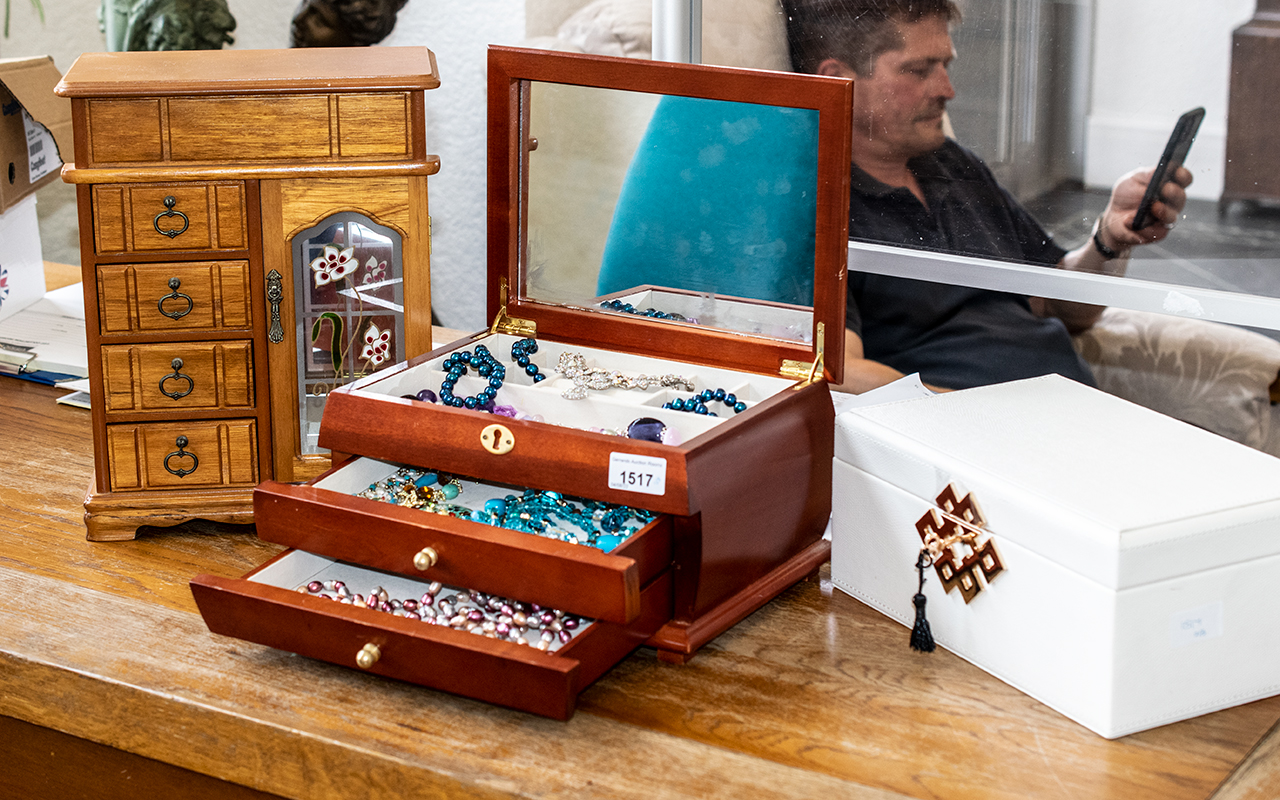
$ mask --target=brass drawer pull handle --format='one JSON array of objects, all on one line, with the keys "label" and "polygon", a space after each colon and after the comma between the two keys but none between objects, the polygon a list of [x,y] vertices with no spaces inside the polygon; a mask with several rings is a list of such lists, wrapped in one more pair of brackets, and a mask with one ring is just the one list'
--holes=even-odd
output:
[{"label": "brass drawer pull handle", "polygon": [[[185,294],[177,291],[181,284],[180,278],[175,277],[171,277],[167,283],[172,292],[161,297],[158,302],[158,307],[161,314],[174,320],[179,319],[192,311],[194,306],[192,298]],[[179,311],[169,311],[164,308],[165,300],[186,300],[186,308]]]},{"label": "brass drawer pull handle", "polygon": [[434,548],[426,547],[414,555],[413,561],[414,567],[420,571],[425,571],[438,564],[438,553]]},{"label": "brass drawer pull handle", "polygon": [[[166,196],[163,202],[167,210],[157,214],[153,221],[153,225],[157,233],[168,237],[172,239],[185,232],[189,226],[189,218],[182,212],[173,209],[177,202],[175,196]],[[164,229],[160,228],[160,222],[162,217],[176,217],[180,217],[182,224],[180,228]]]},{"label": "brass drawer pull handle", "polygon": [[381,655],[380,648],[374,644],[368,642],[359,652],[356,657],[356,663],[362,669],[369,669],[379,660]]},{"label": "brass drawer pull handle", "polygon": [[266,294],[269,305],[271,324],[268,335],[269,340],[273,343],[278,344],[284,340],[284,331],[281,324],[280,305],[283,299],[282,275],[273,268],[267,276]]},{"label": "brass drawer pull handle", "polygon": [[[180,478],[192,473],[198,468],[198,458],[194,453],[184,450],[189,442],[187,436],[178,436],[175,442],[178,450],[168,455],[164,460],[164,466],[166,470]],[[180,459],[188,456],[192,460],[192,465],[190,469],[184,469],[180,467],[175,470],[170,464],[170,460],[176,458]]]},{"label": "brass drawer pull handle", "polygon": [[[161,393],[170,398],[176,400],[180,399],[191,393],[194,388],[194,382],[191,377],[179,371],[185,362],[180,358],[174,358],[171,363],[174,372],[165,376],[160,380],[159,385]],[[165,386],[166,382],[172,380],[182,380],[186,381],[186,388],[181,391],[173,392],[166,390]]]}]

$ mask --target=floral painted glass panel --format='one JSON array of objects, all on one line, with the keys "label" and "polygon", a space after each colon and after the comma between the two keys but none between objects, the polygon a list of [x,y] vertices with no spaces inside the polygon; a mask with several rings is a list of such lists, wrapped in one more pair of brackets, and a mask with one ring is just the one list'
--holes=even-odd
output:
[{"label": "floral painted glass panel", "polygon": [[316,443],[325,399],[331,389],[405,359],[404,340],[402,241],[398,233],[354,212],[341,212],[294,237],[294,276],[297,331],[299,415],[301,454],[321,453]]}]

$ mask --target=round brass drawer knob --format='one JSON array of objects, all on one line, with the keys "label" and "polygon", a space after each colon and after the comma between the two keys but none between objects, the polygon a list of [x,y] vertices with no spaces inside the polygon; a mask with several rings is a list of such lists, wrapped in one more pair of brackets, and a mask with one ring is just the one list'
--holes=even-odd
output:
[{"label": "round brass drawer knob", "polygon": [[508,453],[514,448],[515,444],[514,436],[508,428],[499,424],[492,424],[485,427],[481,432],[480,438],[482,446],[490,453],[501,455]]},{"label": "round brass drawer knob", "polygon": [[425,571],[436,565],[438,561],[438,553],[432,547],[426,547],[414,555],[413,561],[414,567],[420,571]]},{"label": "round brass drawer knob", "polygon": [[363,669],[369,669],[380,659],[381,653],[379,647],[371,643],[367,643],[356,656],[356,662],[359,667]]}]

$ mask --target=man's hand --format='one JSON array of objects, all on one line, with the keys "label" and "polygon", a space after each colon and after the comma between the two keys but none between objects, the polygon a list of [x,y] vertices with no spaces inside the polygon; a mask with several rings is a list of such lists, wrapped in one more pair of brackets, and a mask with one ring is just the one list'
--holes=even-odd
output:
[{"label": "man's hand", "polygon": [[1162,189],[1158,199],[1152,206],[1153,223],[1136,232],[1130,228],[1148,184],[1153,176],[1154,169],[1139,169],[1126,174],[1114,185],[1108,205],[1100,218],[1099,236],[1103,244],[1117,251],[1123,251],[1133,246],[1159,241],[1167,235],[1185,206],[1187,197],[1185,189],[1192,183],[1192,173],[1184,167],[1179,167]]}]

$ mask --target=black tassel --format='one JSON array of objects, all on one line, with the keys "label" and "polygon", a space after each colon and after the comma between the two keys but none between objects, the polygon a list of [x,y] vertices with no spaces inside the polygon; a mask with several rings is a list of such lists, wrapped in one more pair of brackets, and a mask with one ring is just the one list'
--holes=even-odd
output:
[{"label": "black tassel", "polygon": [[927,549],[921,551],[916,564],[919,575],[919,591],[913,596],[913,601],[916,611],[915,622],[911,632],[910,645],[912,649],[921,652],[934,652],[935,644],[925,612],[927,599],[923,593],[923,587],[925,578],[924,570],[933,564]]}]

